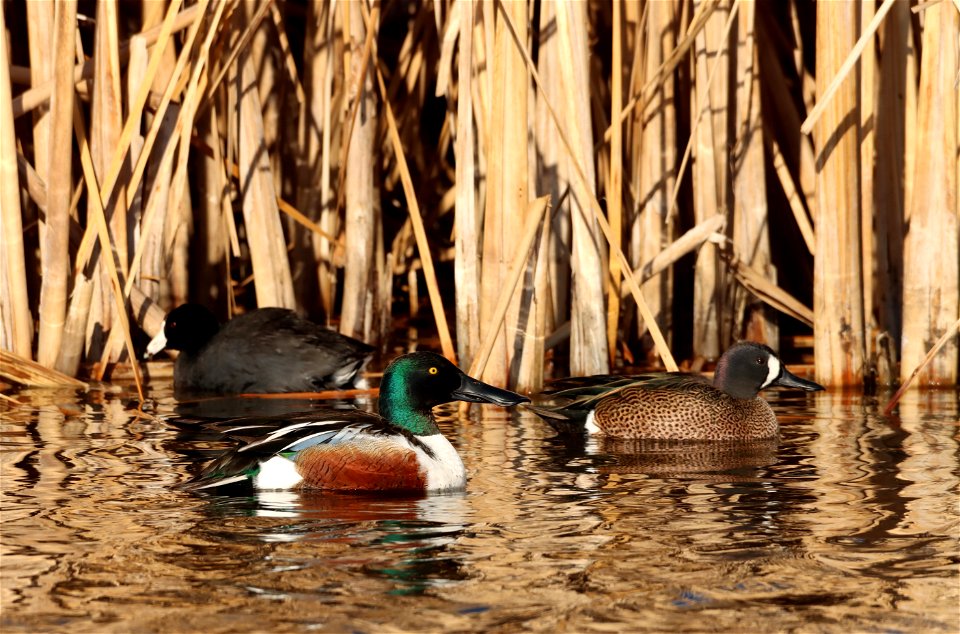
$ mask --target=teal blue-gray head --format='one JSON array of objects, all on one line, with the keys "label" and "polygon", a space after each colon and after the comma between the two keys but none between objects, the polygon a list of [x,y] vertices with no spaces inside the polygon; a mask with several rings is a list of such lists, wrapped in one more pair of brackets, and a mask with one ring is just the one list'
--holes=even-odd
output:
[{"label": "teal blue-gray head", "polygon": [[258,489],[309,488],[342,491],[434,491],[459,489],[465,485],[465,470],[457,451],[441,433],[432,412],[433,406],[454,401],[475,402],[509,406],[528,401],[527,397],[483,383],[468,376],[445,358],[430,352],[417,352],[399,357],[386,368],[380,386],[379,415],[356,410],[320,410],[276,417],[234,420],[216,425],[216,429],[245,443],[212,463],[188,486],[195,490],[248,480]]},{"label": "teal blue-gray head", "polygon": [[562,382],[552,396],[570,401],[558,406],[530,408],[555,428],[566,432],[577,430],[623,438],[710,440],[743,440],[775,437],[779,430],[777,419],[769,404],[757,395],[761,390],[776,386],[797,388],[808,391],[824,390],[822,386],[791,374],[770,347],[752,342],[740,342],[726,351],[718,363],[712,382],[699,375],[680,373],[653,373],[627,377],[586,377]]}]

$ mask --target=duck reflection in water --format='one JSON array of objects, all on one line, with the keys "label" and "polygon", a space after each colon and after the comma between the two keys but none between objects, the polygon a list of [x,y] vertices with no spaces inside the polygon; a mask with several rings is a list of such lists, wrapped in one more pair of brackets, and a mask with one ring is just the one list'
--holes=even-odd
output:
[{"label": "duck reflection in water", "polygon": [[[332,494],[310,489],[296,491],[263,490],[247,496],[205,495],[205,517],[192,531],[200,538],[208,537],[210,543],[222,543],[224,530],[243,541],[263,544],[244,565],[256,568],[269,563],[274,574],[289,571],[314,577],[316,587],[336,586],[340,580],[354,579],[357,574],[386,580],[394,586],[390,593],[408,595],[421,594],[436,586],[469,578],[464,562],[456,556],[453,547],[471,524],[473,514],[466,494],[462,492],[428,495],[368,495]],[[275,579],[274,583],[282,586],[282,579]]]}]

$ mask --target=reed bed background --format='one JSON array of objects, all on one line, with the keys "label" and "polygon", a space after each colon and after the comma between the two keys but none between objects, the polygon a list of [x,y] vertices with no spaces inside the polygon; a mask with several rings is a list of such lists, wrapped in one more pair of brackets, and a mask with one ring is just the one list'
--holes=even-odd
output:
[{"label": "reed bed background", "polygon": [[137,1],[0,2],[0,161],[3,270],[0,279],[4,365],[53,382],[57,376],[102,378],[109,367],[135,358],[169,309],[187,300],[205,303],[224,317],[258,306],[286,306],[381,347],[399,324],[413,324],[460,365],[488,381],[526,391],[539,389],[546,375],[604,373],[625,365],[699,368],[739,338],[755,339],[785,350],[789,362],[813,358],[816,380],[828,385],[893,384],[912,372],[939,338],[947,341],[918,376],[920,385],[956,385],[958,308],[958,10],[957,2],[673,0],[595,2],[426,0],[402,1],[143,0]]}]

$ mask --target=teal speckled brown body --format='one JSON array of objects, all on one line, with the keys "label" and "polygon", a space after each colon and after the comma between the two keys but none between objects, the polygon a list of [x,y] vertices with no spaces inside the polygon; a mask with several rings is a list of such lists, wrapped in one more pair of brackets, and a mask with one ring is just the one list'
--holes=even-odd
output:
[{"label": "teal speckled brown body", "polygon": [[678,440],[742,440],[772,438],[778,434],[779,428],[775,414],[767,402],[758,396],[759,390],[776,385],[813,391],[824,389],[818,384],[798,378],[786,370],[770,348],[755,343],[743,342],[726,351],[718,364],[713,383],[698,375],[679,373],[661,373],[624,377],[587,377],[559,382],[561,389],[553,393],[553,397],[571,400],[560,406],[530,408],[559,431],[582,431],[614,437]]}]

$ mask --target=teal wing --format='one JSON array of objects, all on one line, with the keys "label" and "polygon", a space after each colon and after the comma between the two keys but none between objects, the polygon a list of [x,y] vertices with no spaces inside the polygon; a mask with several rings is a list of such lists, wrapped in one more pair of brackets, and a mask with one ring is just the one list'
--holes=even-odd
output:
[{"label": "teal wing", "polygon": [[611,398],[626,388],[637,387],[644,390],[658,390],[685,391],[710,383],[708,379],[698,374],[676,372],[667,374],[662,372],[631,375],[597,375],[585,377],[573,377],[553,382],[543,394],[547,395],[552,399],[562,399],[566,402],[550,406],[526,406],[530,410],[535,412],[557,431],[563,433],[577,433],[583,431],[588,416],[603,399]]}]

